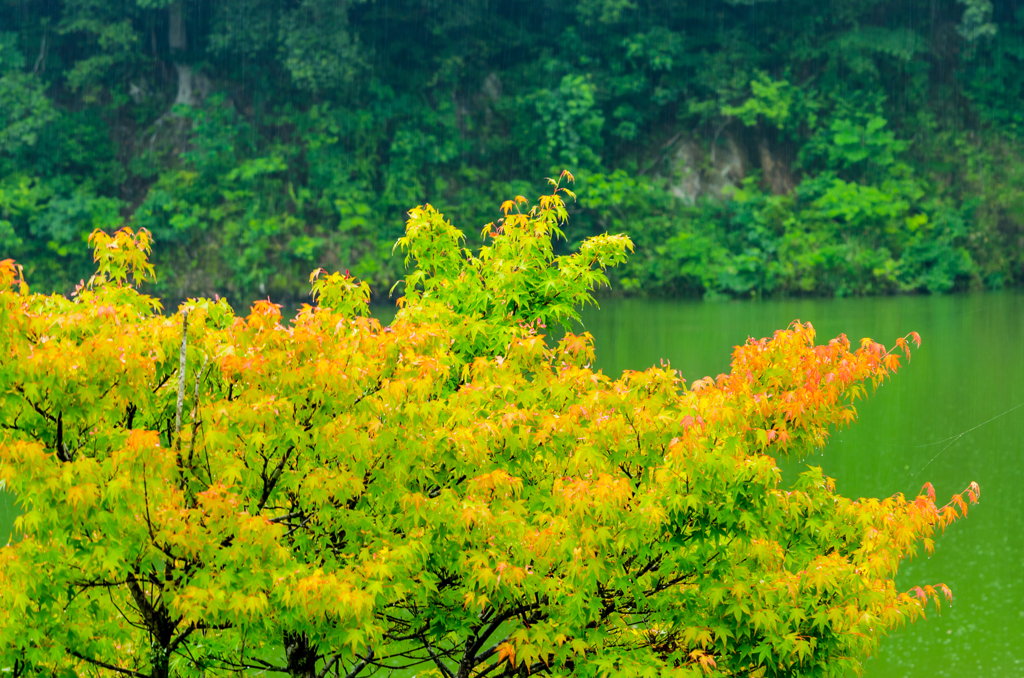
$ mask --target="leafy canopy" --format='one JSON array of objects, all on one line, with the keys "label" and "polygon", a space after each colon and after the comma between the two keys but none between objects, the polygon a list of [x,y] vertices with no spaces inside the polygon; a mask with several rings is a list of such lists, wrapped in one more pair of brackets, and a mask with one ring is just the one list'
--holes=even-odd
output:
[{"label": "leafy canopy", "polygon": [[731,372],[687,385],[667,366],[611,378],[591,368],[595,350],[589,334],[545,338],[547,324],[567,321],[632,245],[626,236],[595,237],[568,256],[554,255],[551,243],[566,219],[563,186],[529,207],[521,196],[504,204],[505,218],[484,230],[491,244],[475,253],[461,248],[462,234],[429,205],[413,210],[400,246],[410,265],[400,312],[387,328],[366,315],[366,286],[345,274],[313,274],[314,300],[286,324],[277,305],[261,300],[242,318],[222,300],[192,299],[170,317],[128,283],[149,276],[147,233],[93,234],[99,273],[72,298],[31,294],[13,261],[0,264],[0,475],[23,509],[10,545],[0,551],[0,664],[17,677],[30,674],[150,677],[228,675],[252,668],[312,678],[397,671],[457,678],[547,673],[579,676],[730,675],[843,676],[874,650],[885,632],[923,615],[926,600],[950,593],[943,585],[900,592],[893,583],[898,567],[977,500],[976,484],[940,508],[930,484],[915,498],[848,499],[815,467],[785,489],[775,458],[804,456],[824,445],[832,428],[855,420],[854,401],[899,368],[900,356],[867,339],[855,350],[844,336],[817,346],[812,325],[800,323],[734,349]]},{"label": "leafy canopy", "polygon": [[[994,288],[1024,284],[1024,13],[1017,2],[982,0],[703,0],[699,3],[662,0],[480,0],[455,4],[428,0],[157,0],[0,2],[0,256],[18,259],[38,291],[70,291],[94,272],[82,242],[97,227],[113,233],[123,221],[154,233],[160,278],[152,290],[168,296],[224,295],[241,305],[268,296],[293,303],[304,298],[306,277],[314,267],[351,271],[380,293],[402,278],[401,258],[388,256],[408,206],[430,202],[458,224],[487,222],[500,197],[533,193],[532,178],[567,165],[588,172],[566,239],[575,245],[592,235],[629,229],[638,253],[611,274],[620,289],[664,296],[848,296]],[[821,208],[838,191],[859,214]]]}]

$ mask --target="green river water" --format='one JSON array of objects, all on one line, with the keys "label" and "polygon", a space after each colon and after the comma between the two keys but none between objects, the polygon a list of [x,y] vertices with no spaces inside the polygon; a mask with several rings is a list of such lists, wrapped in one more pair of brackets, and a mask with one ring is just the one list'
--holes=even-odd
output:
[{"label": "green river water", "polygon": [[[938,540],[935,555],[910,562],[900,572],[898,584],[904,590],[918,584],[946,582],[954,591],[954,604],[887,638],[878,656],[867,661],[866,678],[961,676],[1004,678],[1024,676],[1024,371],[1024,294],[1003,293],[961,296],[717,303],[612,299],[584,312],[584,325],[595,337],[598,367],[615,377],[624,369],[643,369],[666,359],[690,381],[727,370],[732,347],[750,336],[763,337],[797,319],[814,323],[820,343],[844,332],[855,343],[866,335],[891,347],[894,339],[916,329],[924,342],[896,377],[859,408],[860,418],[853,428],[836,433],[822,455],[780,465],[789,479],[807,463],[822,466],[846,496],[888,496],[900,491],[913,496],[925,481],[933,482],[941,499],[977,480],[982,490],[981,503]],[[0,529],[9,527],[16,513],[11,496],[0,492]]]},{"label": "green river water", "polygon": [[866,678],[965,676],[1006,678],[1024,675],[1024,294],[1002,293],[960,296],[714,303],[639,300],[605,301],[600,311],[587,310],[584,327],[595,336],[598,366],[615,377],[624,369],[643,369],[665,358],[689,381],[727,371],[732,347],[750,336],[763,337],[797,319],[813,322],[820,343],[844,332],[856,346],[860,337],[870,337],[891,347],[894,339],[916,329],[924,340],[909,364],[859,408],[859,422],[835,434],[821,456],[782,465],[785,482],[807,464],[819,465],[837,481],[837,490],[848,497],[885,497],[900,491],[913,496],[926,480],[933,483],[941,500],[977,480],[982,490],[981,503],[937,540],[935,555],[914,560],[901,569],[897,583],[903,591],[917,584],[946,582],[954,592],[954,603],[885,639],[879,655],[866,662]]}]

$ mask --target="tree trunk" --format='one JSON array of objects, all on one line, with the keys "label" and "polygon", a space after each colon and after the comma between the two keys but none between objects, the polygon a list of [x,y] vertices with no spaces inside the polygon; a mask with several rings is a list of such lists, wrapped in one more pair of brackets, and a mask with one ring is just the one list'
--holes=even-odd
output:
[{"label": "tree trunk", "polygon": [[152,664],[150,678],[169,678],[169,653],[165,647],[158,647],[155,643],[152,652]]},{"label": "tree trunk", "polygon": [[160,601],[160,597],[147,595],[136,576],[132,576],[126,581],[137,608],[142,613],[145,625],[151,635],[152,665],[149,678],[169,678],[169,664],[171,646],[177,622],[172,619],[166,607],[161,603],[154,604],[154,600]]},{"label": "tree trunk", "polygon": [[284,638],[285,652],[288,672],[294,678],[316,678],[315,666],[318,656],[317,648],[310,643],[308,636],[304,633],[285,633]]}]

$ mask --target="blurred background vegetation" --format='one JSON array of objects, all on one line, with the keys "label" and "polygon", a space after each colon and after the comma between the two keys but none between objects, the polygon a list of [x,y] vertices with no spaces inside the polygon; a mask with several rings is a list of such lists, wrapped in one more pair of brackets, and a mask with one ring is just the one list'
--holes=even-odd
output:
[{"label": "blurred background vegetation", "polygon": [[156,293],[172,298],[218,293],[241,305],[261,296],[289,302],[306,297],[308,272],[319,265],[368,279],[379,298],[403,272],[391,250],[410,207],[430,201],[467,233],[471,247],[503,199],[542,191],[542,179],[568,167],[580,181],[564,248],[600,231],[627,232],[638,250],[612,281],[620,293],[722,297],[889,294],[1019,286],[1024,280],[1024,0],[635,0],[0,0],[0,255],[21,262],[34,289],[68,291],[94,270],[84,240],[94,228],[145,227],[155,235]]}]

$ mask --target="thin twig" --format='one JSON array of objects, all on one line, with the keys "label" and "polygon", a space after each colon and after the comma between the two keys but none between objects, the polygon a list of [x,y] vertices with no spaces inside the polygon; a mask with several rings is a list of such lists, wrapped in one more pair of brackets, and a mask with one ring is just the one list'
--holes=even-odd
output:
[{"label": "thin twig", "polygon": [[355,678],[366,666],[374,657],[374,653],[372,649],[367,653],[366,657],[357,662],[353,668],[347,673],[345,678]]},{"label": "thin twig", "polygon": [[175,445],[180,451],[180,435],[185,383],[188,316],[188,310],[183,308],[182,315],[182,339],[180,351],[178,390],[175,431]]},{"label": "thin twig", "polygon": [[188,458],[190,467],[191,467],[197,433],[200,423],[199,386],[202,375],[206,368],[208,361],[208,356],[204,356],[204,360],[202,368],[197,373],[195,379],[194,402],[194,409],[192,431],[190,441]]},{"label": "thin twig", "polygon": [[422,639],[427,650],[431,658],[435,664],[447,678],[454,678],[454,677],[451,671],[441,660],[434,651],[424,635]]},{"label": "thin twig", "polygon": [[283,523],[288,521],[293,518],[300,517],[304,514],[300,511],[296,511],[290,513],[268,519],[268,522],[273,523]]},{"label": "thin twig", "polygon": [[85,656],[69,649],[68,653],[73,656],[94,665],[102,667],[122,674],[139,678],[149,678],[147,675],[136,671],[120,667]]}]

